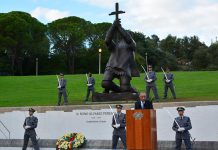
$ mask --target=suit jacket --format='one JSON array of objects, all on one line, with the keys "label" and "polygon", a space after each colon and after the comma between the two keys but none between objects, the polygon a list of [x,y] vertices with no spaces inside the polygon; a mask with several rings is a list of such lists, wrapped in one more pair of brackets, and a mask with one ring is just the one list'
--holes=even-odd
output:
[{"label": "suit jacket", "polygon": [[[118,118],[118,114],[116,112],[115,116],[117,124],[120,124],[120,127],[118,129],[113,127],[114,128],[113,135],[125,135],[126,133],[126,128],[125,130],[126,124],[126,114],[125,114],[121,112]],[[112,121],[112,126],[116,124],[113,116]]]},{"label": "suit jacket", "polygon": [[[174,121],[172,129],[176,132],[176,138],[179,139],[190,139],[190,135],[189,130],[192,129],[192,126],[190,118],[186,116],[183,116],[182,120],[181,117],[178,117],[174,119],[178,122],[177,123]],[[180,127],[184,127],[185,129],[185,131],[181,132],[178,131],[178,127],[179,128],[177,124],[178,123]]]},{"label": "suit jacket", "polygon": [[[145,100],[144,105],[144,109],[153,109],[153,105],[152,101],[148,100]],[[139,100],[135,102],[135,109],[142,109],[141,100]]]}]

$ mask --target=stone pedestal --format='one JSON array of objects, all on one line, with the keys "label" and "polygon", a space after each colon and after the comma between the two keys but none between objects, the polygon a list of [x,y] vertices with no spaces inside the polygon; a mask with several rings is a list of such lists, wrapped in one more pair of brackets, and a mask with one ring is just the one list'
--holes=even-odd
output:
[{"label": "stone pedestal", "polygon": [[139,99],[139,97],[138,93],[135,93],[126,92],[122,93],[97,93],[93,94],[92,101],[95,102],[99,102],[114,101],[135,101]]}]

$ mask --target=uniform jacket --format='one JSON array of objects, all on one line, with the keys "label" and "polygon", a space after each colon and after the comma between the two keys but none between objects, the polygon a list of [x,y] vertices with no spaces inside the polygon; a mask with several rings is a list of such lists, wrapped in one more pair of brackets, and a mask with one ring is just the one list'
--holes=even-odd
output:
[{"label": "uniform jacket", "polygon": [[[67,82],[66,79],[59,79],[60,84],[61,88],[59,90],[61,91],[66,90],[66,86]],[[59,86],[59,83],[58,84]]]},{"label": "uniform jacket", "polygon": [[95,79],[93,77],[89,77],[88,80],[88,82],[86,83],[91,84],[93,85],[87,87],[90,89],[94,88],[95,83]]},{"label": "uniform jacket", "polygon": [[167,79],[172,81],[168,83],[166,82],[166,78],[164,74],[163,75],[163,79],[165,82],[165,84],[172,84],[174,82],[172,82],[174,79],[174,75],[171,73],[166,73]]},{"label": "uniform jacket", "polygon": [[192,129],[192,126],[190,118],[186,116],[183,116],[181,120],[181,117],[179,117],[175,118],[175,119],[179,125],[180,127],[184,127],[185,129],[185,131],[181,132],[178,131],[178,127],[179,128],[175,121],[174,121],[172,129],[176,132],[176,138],[179,139],[189,139],[190,137],[190,135],[189,130]]},{"label": "uniform jacket", "polygon": [[[113,134],[116,135],[126,134],[126,128],[125,130],[126,124],[126,114],[125,114],[121,112],[118,118],[118,114],[115,114],[115,119],[116,117],[117,124],[120,124],[120,126],[117,130],[117,128],[114,128]],[[113,116],[112,121],[112,125],[115,125],[115,121]]]},{"label": "uniform jacket", "polygon": [[147,79],[148,81],[147,75],[145,75],[145,80],[146,82],[148,87],[149,86],[155,86],[155,81],[157,80],[156,73],[153,71],[147,73],[150,80],[151,79],[152,79],[152,83],[151,81],[150,83],[146,81]]},{"label": "uniform jacket", "polygon": [[24,122],[23,126],[30,126],[30,128],[25,130],[25,132],[35,131],[35,128],[37,128],[38,122],[38,118],[34,116],[30,117],[26,117],[26,118]]}]

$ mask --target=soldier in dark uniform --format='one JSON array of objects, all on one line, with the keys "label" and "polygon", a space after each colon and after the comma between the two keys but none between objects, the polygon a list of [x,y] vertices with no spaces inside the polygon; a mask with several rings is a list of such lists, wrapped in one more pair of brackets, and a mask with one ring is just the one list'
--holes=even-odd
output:
[{"label": "soldier in dark uniform", "polygon": [[65,78],[64,80],[64,74],[62,73],[60,73],[60,77],[58,81],[58,106],[60,106],[61,102],[61,98],[63,94],[64,100],[64,105],[67,105],[68,103],[67,95],[66,88],[67,82]]},{"label": "soldier in dark uniform", "polygon": [[117,110],[117,114],[116,112],[115,117],[113,116],[112,122],[112,126],[114,129],[112,139],[112,149],[116,149],[117,148],[117,144],[119,139],[120,138],[122,142],[125,149],[126,149],[126,128],[125,130],[126,124],[126,116],[125,114],[120,111],[122,111],[122,107],[124,106],[121,105],[116,105]]},{"label": "soldier in dark uniform", "polygon": [[89,75],[87,83],[87,93],[85,101],[89,101],[88,100],[90,93],[91,92],[92,92],[92,96],[95,91],[94,87],[95,83],[95,79],[93,78],[91,73],[89,73]]},{"label": "soldier in dark uniform", "polygon": [[[131,86],[130,82],[132,78],[132,77],[136,77],[140,76],[139,72],[136,67],[136,64],[134,58],[134,53],[136,49],[136,44],[128,32],[123,29],[121,25],[120,20],[119,19],[113,22],[113,24],[107,32],[105,41],[108,48],[111,54],[106,66],[102,83],[102,87],[105,89],[104,93],[109,93],[110,91],[117,92],[137,92]],[[118,78],[120,82],[120,86],[116,85],[113,81],[114,78]],[[113,39],[115,36],[118,40],[119,41],[114,41]],[[119,36],[119,38],[116,37]]]},{"label": "soldier in dark uniform", "polygon": [[146,100],[146,94],[144,93],[140,93],[139,98],[141,99],[135,102],[135,109],[153,109],[153,105],[152,101],[148,100]]},{"label": "soldier in dark uniform", "polygon": [[152,72],[152,66],[150,65],[148,65],[148,78],[147,75],[145,76],[146,86],[146,100],[149,100],[150,99],[149,94],[150,96],[150,90],[151,88],[154,94],[155,98],[155,99],[158,103],[159,99],[159,98],[156,85],[155,82],[157,79],[156,74],[153,70]]},{"label": "soldier in dark uniform", "polygon": [[165,83],[164,90],[164,98],[162,99],[166,99],[167,97],[168,88],[170,88],[173,98],[176,99],[176,96],[174,88],[174,84],[173,83],[174,77],[173,73],[170,73],[170,69],[168,67],[166,70],[166,77],[164,73],[163,78],[163,79]]},{"label": "soldier in dark uniform", "polygon": [[190,139],[190,135],[189,130],[192,129],[192,126],[190,118],[186,116],[184,116],[184,112],[185,108],[181,107],[178,107],[177,109],[179,116],[180,117],[175,118],[172,129],[176,132],[176,150],[181,150],[182,141],[183,139],[187,150],[192,150],[192,147]]},{"label": "soldier in dark uniform", "polygon": [[29,139],[30,138],[32,142],[34,150],[39,150],[39,147],[38,142],[36,138],[37,134],[36,136],[35,128],[37,128],[38,121],[37,117],[33,116],[33,115],[35,111],[33,108],[30,108],[29,111],[29,117],[26,118],[24,122],[23,127],[25,129],[24,140],[23,146],[22,150],[26,150],[27,148],[28,143]]}]

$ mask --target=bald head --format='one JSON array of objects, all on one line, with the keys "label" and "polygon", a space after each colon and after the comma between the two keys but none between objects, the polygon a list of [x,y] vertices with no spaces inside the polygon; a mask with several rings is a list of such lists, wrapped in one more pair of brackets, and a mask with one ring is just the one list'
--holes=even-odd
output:
[{"label": "bald head", "polygon": [[145,93],[140,93],[139,97],[141,101],[145,101],[146,95]]}]

